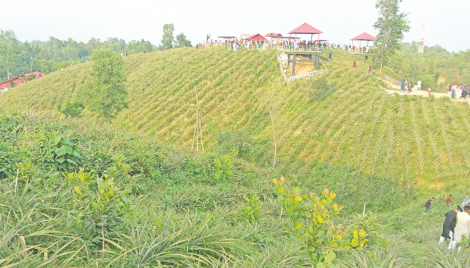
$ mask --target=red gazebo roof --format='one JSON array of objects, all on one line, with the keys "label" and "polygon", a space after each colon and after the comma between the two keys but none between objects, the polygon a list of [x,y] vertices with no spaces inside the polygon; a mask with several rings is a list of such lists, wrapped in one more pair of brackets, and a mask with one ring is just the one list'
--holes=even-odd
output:
[{"label": "red gazebo roof", "polygon": [[245,39],[247,40],[262,41],[266,41],[267,39],[261,35],[259,34],[254,34]]},{"label": "red gazebo roof", "polygon": [[323,33],[319,30],[306,23],[304,23],[288,33],[291,34],[320,34]]},{"label": "red gazebo roof", "polygon": [[365,32],[352,39],[350,40],[354,40],[371,41],[375,41],[376,39],[376,38]]},{"label": "red gazebo roof", "polygon": [[275,37],[279,38],[282,38],[283,36],[279,33],[269,33],[264,36],[266,37],[272,37],[277,38]]}]

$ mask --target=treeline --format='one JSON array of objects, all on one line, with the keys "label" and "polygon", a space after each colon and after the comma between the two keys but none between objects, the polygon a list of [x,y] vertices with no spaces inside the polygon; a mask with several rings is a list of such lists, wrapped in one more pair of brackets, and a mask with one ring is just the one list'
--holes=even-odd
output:
[{"label": "treeline", "polygon": [[60,70],[68,65],[82,63],[90,59],[93,50],[98,49],[110,49],[118,53],[125,53],[134,54],[166,49],[183,46],[191,46],[191,43],[182,32],[174,38],[173,34],[174,28],[172,24],[165,24],[162,44],[157,46],[146,40],[134,40],[127,42],[125,40],[116,38],[109,38],[104,41],[99,39],[91,38],[87,43],[76,41],[71,38],[63,40],[51,37],[46,41],[42,41],[22,42],[17,39],[16,33],[12,30],[4,31],[0,29],[0,80],[3,81],[13,77],[17,74],[26,73],[37,71],[47,74],[53,71]]},{"label": "treeline", "polygon": [[429,47],[425,46],[424,55],[418,55],[419,42],[413,42],[411,43],[406,43],[387,64],[392,70],[391,76],[401,79],[406,76],[415,83],[420,79],[425,87],[430,87],[434,89],[446,90],[449,84],[470,84],[470,50],[455,52],[450,52],[446,50],[438,45]]}]

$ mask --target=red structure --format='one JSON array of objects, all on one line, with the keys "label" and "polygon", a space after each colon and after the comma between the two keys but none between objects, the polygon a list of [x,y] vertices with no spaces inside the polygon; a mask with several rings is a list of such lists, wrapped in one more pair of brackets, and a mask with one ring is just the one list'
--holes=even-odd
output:
[{"label": "red structure", "polygon": [[265,35],[265,37],[278,38],[283,38],[283,36],[279,33],[269,33]]},{"label": "red structure", "polygon": [[248,41],[266,41],[267,39],[261,35],[259,34],[254,34],[245,39]]},{"label": "red structure", "polygon": [[351,39],[353,44],[354,41],[360,41],[359,47],[361,47],[361,41],[367,41],[367,46],[369,45],[368,41],[375,41],[376,39],[376,38],[369,34],[365,32]]},{"label": "red structure", "polygon": [[[10,82],[13,81],[14,81],[14,86],[18,86],[22,84],[20,78],[21,80],[21,76],[17,76],[10,79],[0,83],[0,90],[8,89],[12,87],[11,86]],[[28,77],[34,74],[36,77],[37,78],[42,78],[46,75],[40,72],[34,72],[32,73],[25,74],[24,84],[25,83],[28,81]]]},{"label": "red structure", "polygon": [[295,34],[295,38],[297,38],[297,34],[310,34],[311,36],[311,43],[313,40],[313,36],[314,34],[318,34],[318,44],[320,41],[320,34],[323,33],[319,30],[313,27],[307,23],[305,23],[301,25],[289,32],[290,36],[291,34]]}]

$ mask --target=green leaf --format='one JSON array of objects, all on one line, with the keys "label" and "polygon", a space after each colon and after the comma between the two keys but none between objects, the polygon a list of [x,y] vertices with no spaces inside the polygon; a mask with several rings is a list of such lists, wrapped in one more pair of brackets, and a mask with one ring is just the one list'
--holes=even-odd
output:
[{"label": "green leaf", "polygon": [[54,145],[56,145],[60,143],[62,139],[62,138],[63,137],[59,136],[55,138],[54,137],[53,144]]},{"label": "green leaf", "polygon": [[66,160],[64,158],[60,158],[56,160],[58,161],[57,162],[61,164]]},{"label": "green leaf", "polygon": [[295,187],[292,191],[293,194],[296,194],[301,190],[297,187]]},{"label": "green leaf", "polygon": [[281,195],[285,192],[285,188],[281,186],[278,188],[279,195],[280,193]]},{"label": "green leaf", "polygon": [[66,153],[70,155],[72,155],[73,151],[72,147],[70,146],[66,146]]},{"label": "green leaf", "polygon": [[74,150],[73,155],[78,158],[82,158],[82,157],[76,150],[75,152]]},{"label": "green leaf", "polygon": [[328,264],[332,262],[335,258],[336,260],[336,255],[334,251],[330,251],[324,258],[325,258],[326,263],[328,263]]},{"label": "green leaf", "polygon": [[55,150],[57,157],[64,156],[62,155],[66,154],[66,146],[64,146],[60,147],[61,148]]},{"label": "green leaf", "polygon": [[74,187],[75,192],[76,192],[80,195],[82,195],[82,193],[79,187],[77,186]]},{"label": "green leaf", "polygon": [[327,267],[325,263],[321,262],[317,264],[316,268],[326,268]]},{"label": "green leaf", "polygon": [[78,164],[74,161],[70,159],[67,159],[67,162],[73,164],[77,165]]},{"label": "green leaf", "polygon": [[294,230],[296,230],[300,229],[303,225],[303,223],[301,222],[297,222],[295,225]]}]

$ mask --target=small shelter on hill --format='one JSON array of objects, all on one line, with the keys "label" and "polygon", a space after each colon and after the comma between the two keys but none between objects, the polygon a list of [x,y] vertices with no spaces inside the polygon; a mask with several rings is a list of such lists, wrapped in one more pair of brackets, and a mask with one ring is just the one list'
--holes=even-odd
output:
[{"label": "small shelter on hill", "polygon": [[[319,55],[320,53],[317,46],[317,51],[308,51],[304,50],[298,51],[293,50],[289,51],[286,51],[287,57],[287,67],[292,63],[292,75],[294,76],[296,72],[295,70],[297,61],[298,62],[312,63],[314,67],[314,70],[318,70]],[[311,34],[311,41],[313,44],[313,35],[316,34],[318,35],[317,42],[320,43],[320,38],[321,31],[313,27],[307,23],[303,23],[303,24],[297,27],[288,33],[291,37],[293,33],[297,39],[297,34]]]},{"label": "small shelter on hill", "polygon": [[295,37],[297,37],[297,34],[310,34],[311,36],[311,41],[313,41],[313,35],[316,34],[318,35],[318,40],[316,41],[319,41],[320,35],[322,32],[319,30],[313,27],[307,23],[305,23],[301,25],[292,30],[293,31],[288,32],[289,34],[290,35],[295,34]]},{"label": "small shelter on hill", "polygon": [[0,83],[0,93],[5,92],[12,87],[11,83],[12,84],[13,82],[13,86],[17,86],[18,86],[27,82],[30,78],[30,76],[34,75],[34,77],[39,79],[44,77],[46,75],[40,72],[34,72],[32,73],[28,73],[24,75],[24,80],[22,80],[22,77],[18,75],[10,79]]},{"label": "small shelter on hill", "polygon": [[359,47],[361,47],[361,41],[367,41],[367,46],[369,45],[369,41],[375,41],[376,39],[376,38],[369,34],[365,32],[351,39],[353,44],[354,41],[359,41]]},{"label": "small shelter on hill", "polygon": [[254,34],[246,38],[247,41],[267,41],[267,39],[261,35],[259,34]]}]

